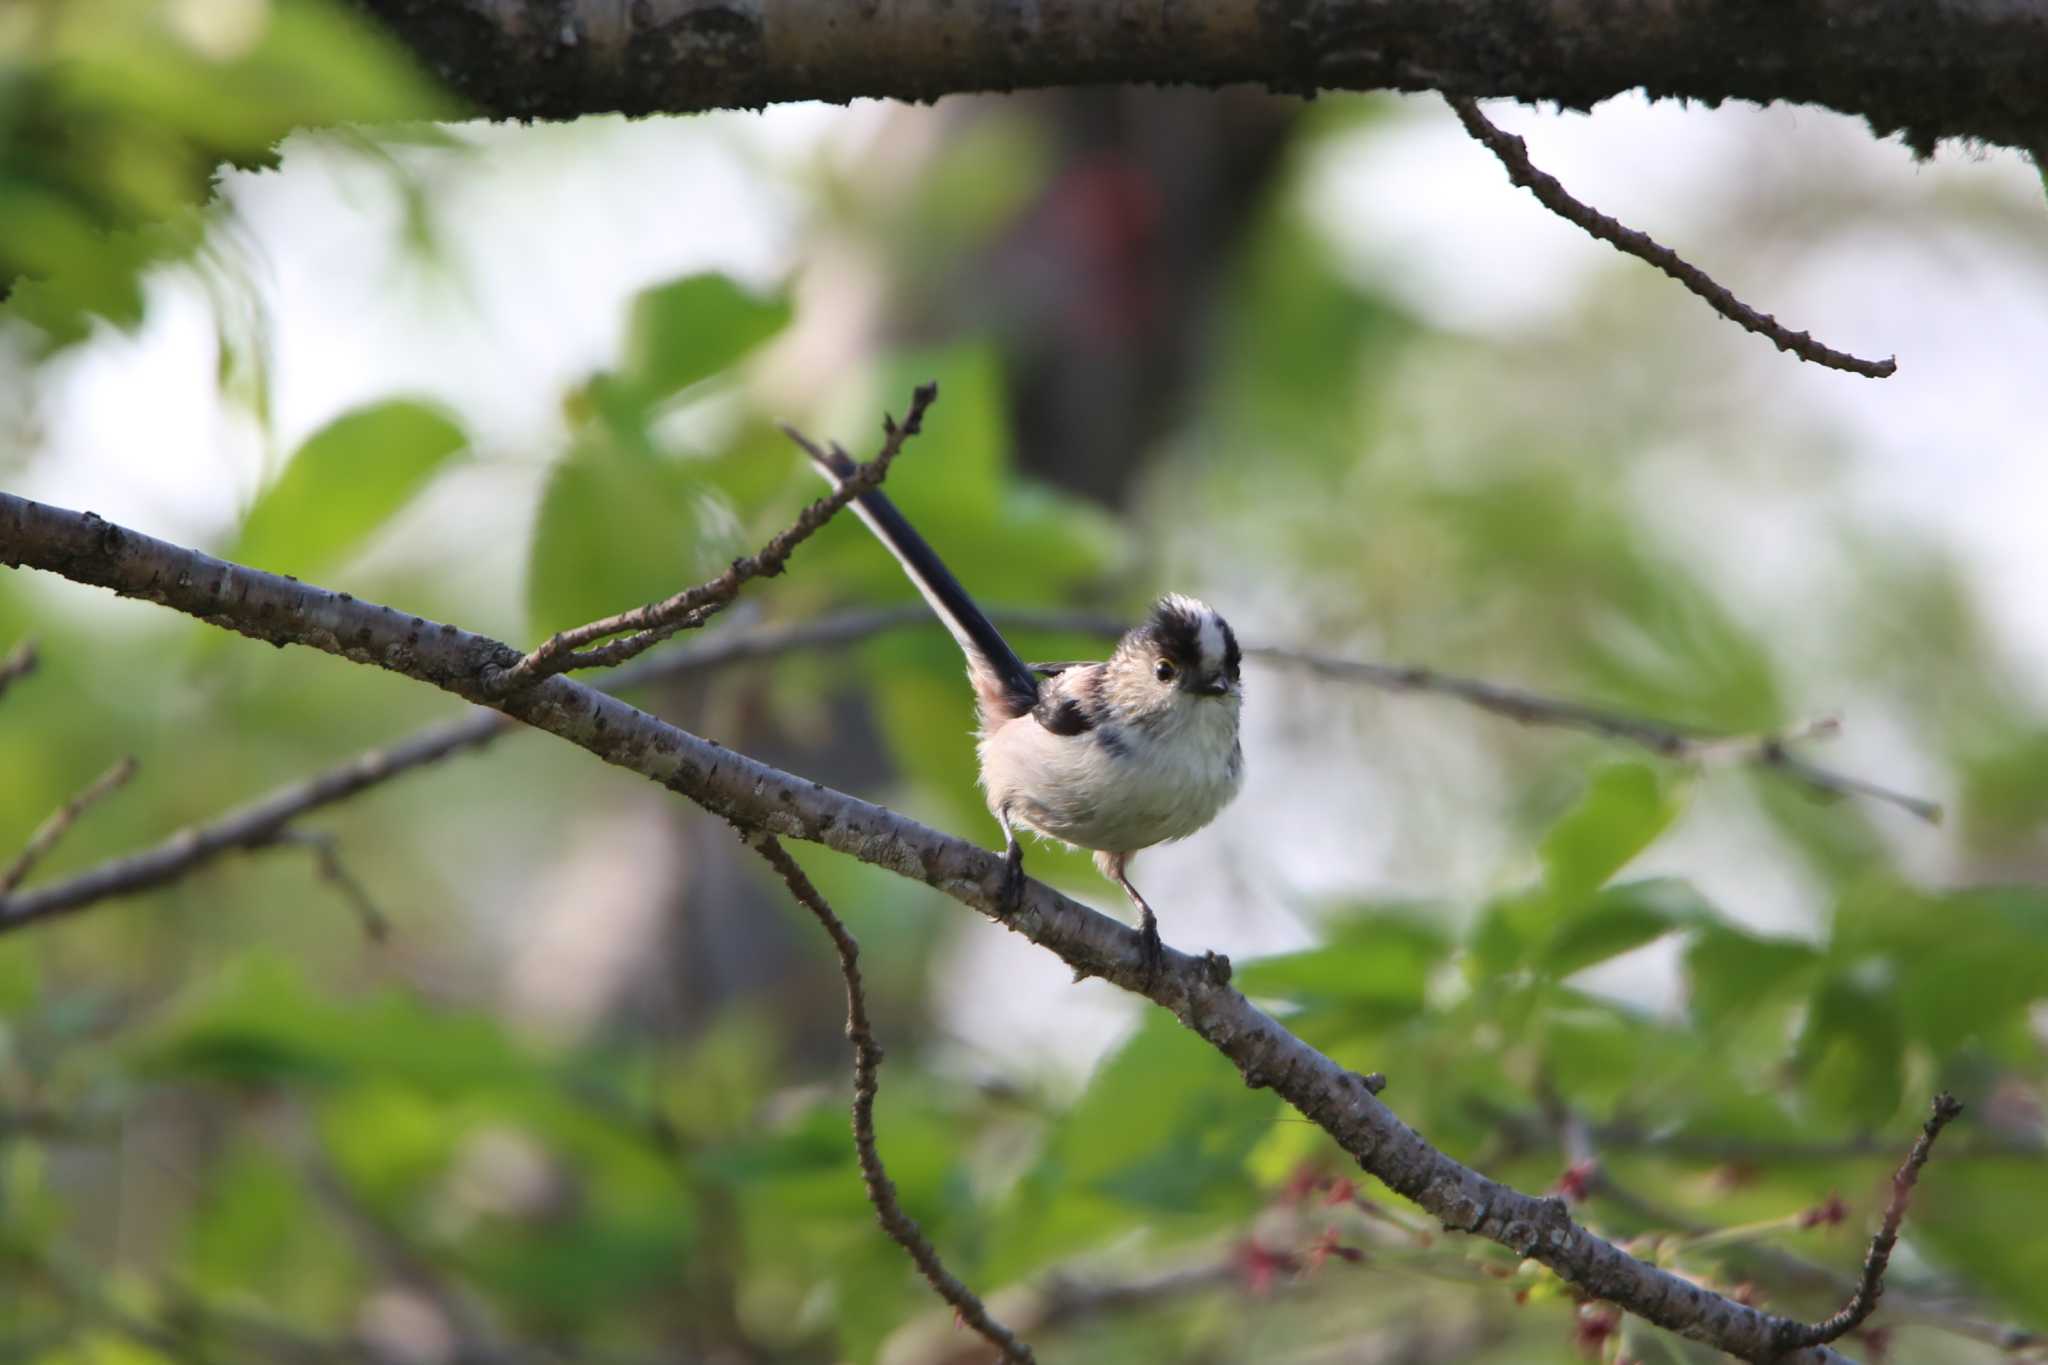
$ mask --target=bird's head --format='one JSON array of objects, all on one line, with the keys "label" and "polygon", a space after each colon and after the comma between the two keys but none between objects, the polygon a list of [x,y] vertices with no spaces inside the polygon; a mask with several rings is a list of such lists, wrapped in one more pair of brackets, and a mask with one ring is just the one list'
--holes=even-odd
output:
[{"label": "bird's head", "polygon": [[1222,705],[1234,714],[1241,700],[1241,650],[1229,624],[1209,606],[1189,596],[1170,594],[1157,600],[1145,621],[1124,634],[1109,662],[1109,685],[1123,708],[1140,714]]}]

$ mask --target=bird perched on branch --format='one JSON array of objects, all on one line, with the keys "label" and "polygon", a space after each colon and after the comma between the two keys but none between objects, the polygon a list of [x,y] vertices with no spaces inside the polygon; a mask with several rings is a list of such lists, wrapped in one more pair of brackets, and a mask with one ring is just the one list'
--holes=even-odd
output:
[{"label": "bird perched on branch", "polygon": [[[929,546],[882,493],[870,490],[854,499],[853,509],[893,554],[963,650],[978,703],[980,782],[1006,840],[1005,901],[1014,907],[1022,893],[1023,871],[1017,828],[1093,851],[1096,867],[1122,889],[1139,909],[1147,963],[1154,971],[1163,958],[1155,913],[1127,876],[1130,860],[1140,849],[1189,836],[1207,825],[1238,792],[1244,771],[1239,734],[1241,652],[1229,624],[1206,604],[1178,593],[1161,597],[1143,622],[1122,635],[1107,661],[1029,665],[1021,659]],[[844,450],[820,448],[791,431],[835,488],[857,468]]]}]

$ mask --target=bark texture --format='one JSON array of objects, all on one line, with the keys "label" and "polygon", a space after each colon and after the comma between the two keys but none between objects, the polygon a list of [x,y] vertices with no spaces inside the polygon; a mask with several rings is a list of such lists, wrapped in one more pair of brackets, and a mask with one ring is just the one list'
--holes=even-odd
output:
[{"label": "bark texture", "polygon": [[356,0],[455,89],[491,116],[562,119],[592,112],[675,113],[813,99],[841,102],[865,96],[930,101],[945,94],[1123,82],[1212,86],[1248,81],[1286,92],[1387,89],[1549,101],[1580,110],[1636,87],[1657,98],[1806,102],[1865,117],[1879,136],[1899,132],[1921,152],[1950,136],[2035,150],[2048,142],[2048,7],[2037,0],[1510,0],[798,0]]}]

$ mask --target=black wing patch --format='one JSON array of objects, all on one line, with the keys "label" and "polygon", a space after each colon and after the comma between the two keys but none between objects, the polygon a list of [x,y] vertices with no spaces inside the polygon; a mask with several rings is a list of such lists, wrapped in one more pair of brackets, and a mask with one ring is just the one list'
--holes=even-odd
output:
[{"label": "black wing patch", "polygon": [[1095,720],[1088,707],[1074,697],[1055,698],[1047,696],[1040,701],[1033,711],[1034,718],[1050,733],[1063,737],[1073,737],[1087,732],[1094,728]]}]

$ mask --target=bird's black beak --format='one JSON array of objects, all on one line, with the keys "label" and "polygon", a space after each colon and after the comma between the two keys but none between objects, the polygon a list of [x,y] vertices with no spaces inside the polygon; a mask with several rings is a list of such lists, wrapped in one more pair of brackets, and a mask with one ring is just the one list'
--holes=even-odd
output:
[{"label": "bird's black beak", "polygon": [[1212,696],[1225,696],[1231,691],[1231,684],[1228,678],[1221,674],[1197,680],[1192,683],[1189,690],[1199,695]]}]

